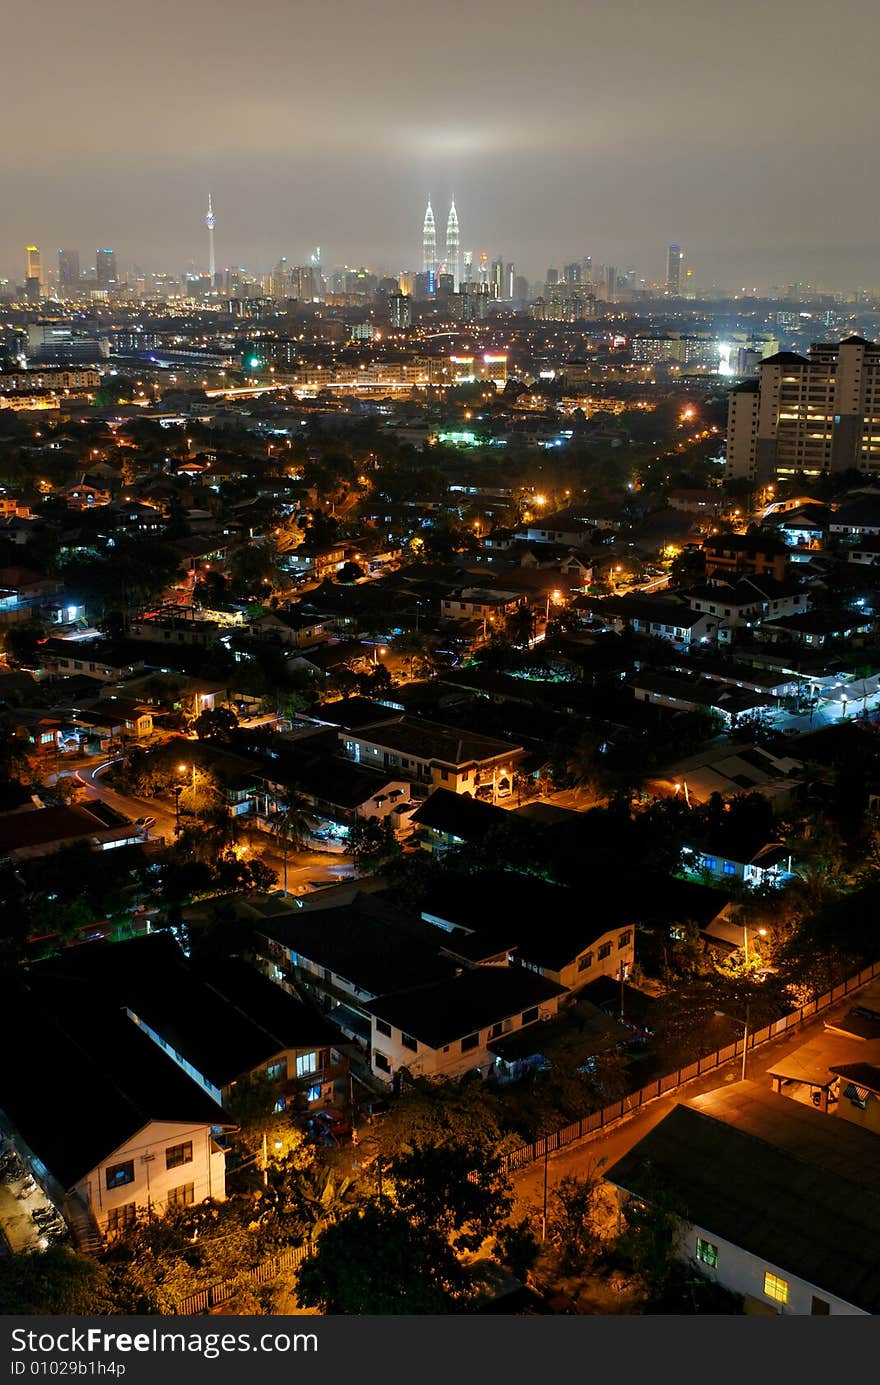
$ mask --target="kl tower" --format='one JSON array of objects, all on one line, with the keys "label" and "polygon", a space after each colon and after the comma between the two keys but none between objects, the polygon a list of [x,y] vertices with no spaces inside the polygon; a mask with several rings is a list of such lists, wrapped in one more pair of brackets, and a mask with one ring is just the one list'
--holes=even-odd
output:
[{"label": "kl tower", "polygon": [[213,295],[215,289],[215,281],[216,269],[214,239],[215,217],[213,211],[211,193],[208,197],[208,208],[205,221],[208,232],[209,262],[210,291]]}]

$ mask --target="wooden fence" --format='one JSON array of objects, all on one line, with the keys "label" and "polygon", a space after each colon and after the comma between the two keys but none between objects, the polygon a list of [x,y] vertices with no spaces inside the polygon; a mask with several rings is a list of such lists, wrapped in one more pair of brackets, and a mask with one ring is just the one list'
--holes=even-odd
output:
[{"label": "wooden fence", "polygon": [[308,1245],[290,1247],[267,1260],[242,1276],[218,1282],[182,1299],[174,1311],[179,1315],[203,1314],[231,1298],[242,1286],[242,1279],[253,1284],[261,1284],[275,1277],[284,1270],[296,1269],[311,1252]]},{"label": "wooden fence", "polygon": [[[658,1097],[673,1091],[697,1077],[742,1056],[744,1038],[739,1038],[733,1043],[655,1080],[618,1100],[530,1144],[524,1145],[505,1156],[503,1166],[508,1173],[518,1170],[579,1139],[612,1125]],[[859,972],[813,1001],[747,1036],[748,1052],[799,1026],[880,974],[880,961]]]}]

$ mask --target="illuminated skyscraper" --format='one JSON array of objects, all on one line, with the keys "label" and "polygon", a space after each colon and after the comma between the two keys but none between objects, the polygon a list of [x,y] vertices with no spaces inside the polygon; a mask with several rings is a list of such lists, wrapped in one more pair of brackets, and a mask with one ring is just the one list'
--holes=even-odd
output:
[{"label": "illuminated skyscraper", "polygon": [[100,288],[106,288],[117,284],[117,277],[115,253],[111,248],[96,250],[96,273],[97,283]]},{"label": "illuminated skyscraper", "polygon": [[429,199],[425,215],[423,227],[423,272],[432,274],[436,272],[437,265],[436,242],[436,229],[433,211]]},{"label": "illuminated skyscraper", "polygon": [[445,253],[448,273],[452,274],[454,281],[454,291],[458,292],[461,279],[460,238],[458,219],[453,197],[450,208],[446,230]]},{"label": "illuminated skyscraper", "polygon": [[209,275],[212,293],[214,291],[216,275],[215,248],[214,239],[215,217],[213,211],[211,194],[208,193],[208,207],[205,222],[208,232],[209,266]]},{"label": "illuminated skyscraper", "polygon": [[36,280],[42,288],[43,282],[43,276],[40,249],[36,246],[30,245],[26,247],[27,267],[26,279],[31,280]]},{"label": "illuminated skyscraper", "polygon": [[677,297],[681,295],[682,281],[682,273],[684,258],[684,253],[680,245],[668,245],[667,272],[665,290],[669,296]]}]

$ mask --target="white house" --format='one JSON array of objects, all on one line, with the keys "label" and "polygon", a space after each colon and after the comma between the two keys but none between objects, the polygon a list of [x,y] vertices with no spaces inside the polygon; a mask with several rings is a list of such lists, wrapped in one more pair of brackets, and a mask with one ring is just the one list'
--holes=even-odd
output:
[{"label": "white house", "polygon": [[709,1092],[677,1106],[604,1174],[617,1189],[623,1212],[630,1197],[649,1204],[659,1186],[666,1201],[683,1208],[677,1252],[697,1270],[742,1297],[746,1314],[827,1315],[876,1315],[880,1309],[880,1282],[876,1273],[876,1248],[880,1227],[880,1161],[877,1157],[877,1135],[747,1082]]},{"label": "white house", "polygon": [[371,1018],[370,1049],[371,1071],[375,1077],[391,1085],[404,1068],[409,1076],[452,1077],[477,1069],[485,1077],[497,1060],[488,1045],[504,1036],[534,1026],[536,1054],[540,1052],[541,1021],[555,1017],[564,988],[520,966],[489,965],[470,968],[450,977],[423,986],[381,996],[365,1007]]},{"label": "white house", "polygon": [[190,1205],[210,1199],[225,1199],[225,1151],[216,1141],[210,1125],[154,1120],[147,1123],[116,1148],[108,1151],[100,1161],[75,1183],[73,1192],[90,1212],[101,1233],[105,1235],[119,1231],[142,1215],[160,1214],[170,1208]]}]

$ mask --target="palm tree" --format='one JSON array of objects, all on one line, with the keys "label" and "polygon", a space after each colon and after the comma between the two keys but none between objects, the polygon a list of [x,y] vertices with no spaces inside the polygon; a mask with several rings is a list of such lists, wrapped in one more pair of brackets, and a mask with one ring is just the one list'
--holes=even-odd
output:
[{"label": "palm tree", "polygon": [[308,800],[295,786],[288,786],[283,795],[276,800],[276,812],[272,824],[273,833],[282,844],[282,882],[283,896],[287,897],[287,862],[289,846],[300,847],[311,832],[313,824]]}]

